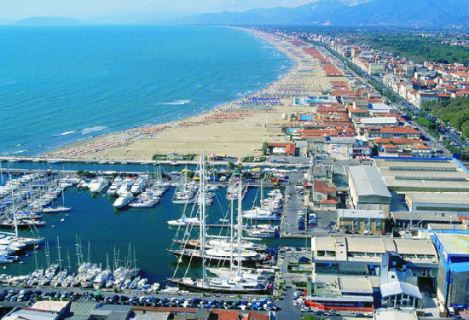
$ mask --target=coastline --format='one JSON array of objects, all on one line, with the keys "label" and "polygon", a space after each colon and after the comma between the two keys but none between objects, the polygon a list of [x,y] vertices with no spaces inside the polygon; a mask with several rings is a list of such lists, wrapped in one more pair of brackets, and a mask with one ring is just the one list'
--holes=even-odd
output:
[{"label": "coastline", "polygon": [[[50,152],[41,154],[42,157],[90,160],[135,160],[148,161],[156,154],[165,154],[173,152],[181,154],[198,153],[204,148],[208,154],[227,155],[239,157],[250,155],[259,155],[263,141],[276,142],[285,142],[281,128],[285,113],[291,109],[292,97],[288,95],[289,84],[298,77],[302,68],[308,65],[314,64],[313,58],[305,55],[286,40],[277,38],[273,35],[252,29],[236,28],[254,36],[268,44],[291,60],[292,66],[276,80],[268,84],[265,88],[241,98],[216,106],[210,110],[203,113],[167,123],[144,126],[111,133],[66,145]],[[269,97],[279,102],[268,105],[248,107],[256,97]],[[324,78],[319,87],[311,84],[309,94],[319,93],[325,87],[329,87]],[[312,77],[325,78],[320,69],[313,67]],[[301,107],[295,107],[295,111],[301,111]],[[247,101],[248,106],[241,105]],[[312,108],[303,107],[306,111]]]}]

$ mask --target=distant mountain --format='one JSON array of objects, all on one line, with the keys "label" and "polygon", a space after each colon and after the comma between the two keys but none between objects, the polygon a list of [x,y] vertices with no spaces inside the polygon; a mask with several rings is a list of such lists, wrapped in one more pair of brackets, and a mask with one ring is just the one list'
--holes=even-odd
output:
[{"label": "distant mountain", "polygon": [[31,18],[27,18],[20,20],[19,20],[15,23],[18,25],[41,26],[56,26],[73,25],[77,25],[82,23],[82,22],[76,19],[64,17],[29,17]]},{"label": "distant mountain", "polygon": [[226,12],[215,14],[204,14],[188,18],[185,22],[208,24],[261,25],[323,25],[346,26],[394,26],[417,27],[469,27],[469,0],[375,0],[350,2],[339,0],[322,0],[293,8],[279,8],[251,10],[243,12]]}]

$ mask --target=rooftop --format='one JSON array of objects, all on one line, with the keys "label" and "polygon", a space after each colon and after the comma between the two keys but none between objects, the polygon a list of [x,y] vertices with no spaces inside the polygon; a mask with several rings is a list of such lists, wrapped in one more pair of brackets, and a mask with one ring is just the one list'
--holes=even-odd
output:
[{"label": "rooftop", "polygon": [[31,309],[39,310],[44,311],[60,313],[63,309],[67,307],[70,303],[69,301],[49,301],[43,300],[45,301],[38,301],[31,306]]},{"label": "rooftop", "polygon": [[[435,261],[437,256],[436,250],[431,240],[427,239],[405,239],[386,237],[358,236],[339,237],[330,236],[312,237],[312,247],[315,254],[315,258],[329,260],[351,260],[363,258],[363,261],[370,261],[372,258],[376,260],[380,260],[380,255],[386,252],[395,252],[401,255],[406,255],[410,260],[415,259],[419,259]],[[318,251],[336,252],[336,256],[322,256],[316,255]],[[421,258],[416,257],[421,255]]]},{"label": "rooftop", "polygon": [[364,219],[368,218],[375,219],[386,219],[386,216],[383,211],[379,210],[369,210],[347,209],[338,209],[337,212],[337,216],[340,218],[349,218]]},{"label": "rooftop", "polygon": [[443,246],[447,254],[462,255],[469,255],[469,234],[462,234],[440,233],[436,233],[435,235],[439,240],[439,241]]},{"label": "rooftop", "polygon": [[386,184],[391,189],[397,191],[414,191],[427,192],[431,191],[440,192],[469,192],[469,174],[464,172],[454,161],[442,160],[425,160],[425,161],[414,159],[379,158],[373,160],[375,166],[379,169]]},{"label": "rooftop", "polygon": [[364,196],[375,195],[384,197],[391,198],[391,195],[388,190],[379,172],[375,167],[367,166],[349,166],[349,172],[353,182],[356,191],[359,196]]},{"label": "rooftop", "polygon": [[338,284],[339,288],[344,295],[344,293],[359,294],[372,294],[373,290],[371,285],[370,280],[362,277],[357,278],[353,277],[354,278],[348,277],[339,277],[338,280]]},{"label": "rooftop", "polygon": [[383,124],[397,124],[397,118],[393,117],[372,117],[368,118],[363,118],[359,121],[364,125]]},{"label": "rooftop", "polygon": [[409,200],[413,202],[427,202],[445,204],[449,204],[451,203],[459,205],[469,205],[469,192],[413,192],[409,192],[405,194]]},{"label": "rooftop", "polygon": [[422,296],[418,287],[415,285],[405,282],[398,281],[394,281],[392,282],[386,283],[381,285],[380,287],[381,293],[383,298],[400,294],[405,294],[422,300]]},{"label": "rooftop", "polygon": [[415,213],[417,212],[401,211],[391,212],[391,215],[394,220],[414,220],[415,222],[420,221],[425,221],[432,222],[430,221],[443,222],[447,222],[449,223],[454,222],[458,222],[458,217],[457,213],[450,213],[434,212],[428,211]]}]

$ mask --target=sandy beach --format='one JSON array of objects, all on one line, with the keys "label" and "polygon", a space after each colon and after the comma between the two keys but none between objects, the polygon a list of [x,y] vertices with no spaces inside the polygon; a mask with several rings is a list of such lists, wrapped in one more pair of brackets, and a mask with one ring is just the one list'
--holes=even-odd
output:
[{"label": "sandy beach", "polygon": [[150,161],[155,154],[167,154],[173,152],[180,154],[197,154],[204,149],[208,154],[225,155],[240,157],[251,155],[260,155],[263,142],[285,142],[286,138],[281,129],[286,124],[291,113],[311,111],[311,107],[303,107],[293,106],[293,97],[305,97],[311,95],[319,95],[331,89],[331,81],[346,80],[339,77],[327,77],[321,66],[320,61],[309,55],[286,39],[281,39],[274,35],[249,29],[252,34],[267,42],[288,56],[294,63],[293,67],[278,80],[272,83],[264,89],[249,96],[227,103],[200,115],[169,123],[136,128],[109,134],[66,146],[43,155],[44,157],[91,160],[133,160]]}]

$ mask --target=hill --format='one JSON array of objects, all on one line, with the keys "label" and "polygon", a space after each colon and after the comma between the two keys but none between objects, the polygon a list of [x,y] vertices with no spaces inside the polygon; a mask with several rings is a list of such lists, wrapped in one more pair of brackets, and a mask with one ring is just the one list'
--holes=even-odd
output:
[{"label": "hill", "polygon": [[392,26],[415,27],[450,27],[469,28],[469,0],[414,0],[410,1],[394,0],[375,0],[353,4],[339,0],[321,0],[298,7],[290,8],[257,9],[243,12],[226,12],[214,14],[206,14],[190,17],[184,22],[208,24],[253,25],[322,25],[345,26]]},{"label": "hill", "polygon": [[17,25],[36,26],[56,26],[73,25],[77,25],[82,23],[78,20],[72,18],[62,17],[29,17],[31,18],[27,18],[20,20],[19,19],[16,23]]}]

